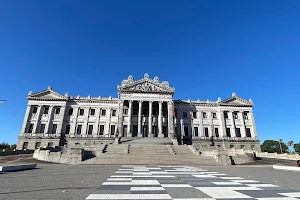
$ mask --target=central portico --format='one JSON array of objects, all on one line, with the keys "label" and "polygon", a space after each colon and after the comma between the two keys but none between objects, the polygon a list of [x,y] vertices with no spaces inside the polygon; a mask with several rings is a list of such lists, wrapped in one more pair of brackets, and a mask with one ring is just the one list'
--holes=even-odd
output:
[{"label": "central portico", "polygon": [[150,79],[148,74],[146,73],[142,79],[135,81],[131,75],[126,79],[122,81],[121,86],[118,86],[119,103],[118,124],[118,128],[119,134],[123,137],[174,137],[174,107],[173,102],[174,88],[170,87],[168,82],[164,81],[160,83],[159,78]]}]

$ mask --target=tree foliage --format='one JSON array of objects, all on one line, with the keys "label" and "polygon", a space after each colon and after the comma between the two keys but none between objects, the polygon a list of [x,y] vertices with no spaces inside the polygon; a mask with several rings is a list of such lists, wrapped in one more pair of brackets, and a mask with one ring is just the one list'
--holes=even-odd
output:
[{"label": "tree foliage", "polygon": [[[274,152],[278,153],[281,153],[280,144],[280,142],[279,141],[271,140],[265,140],[263,144],[261,145],[261,149],[263,152],[276,153]],[[282,142],[281,143],[282,153],[286,153],[288,152],[288,148],[286,144]]]},{"label": "tree foliage", "polygon": [[0,142],[0,149],[11,150],[16,149],[16,144],[10,145],[7,143],[2,142],[1,144]]},{"label": "tree foliage", "polygon": [[294,143],[294,148],[295,152],[300,154],[300,143],[296,143],[295,145]]}]

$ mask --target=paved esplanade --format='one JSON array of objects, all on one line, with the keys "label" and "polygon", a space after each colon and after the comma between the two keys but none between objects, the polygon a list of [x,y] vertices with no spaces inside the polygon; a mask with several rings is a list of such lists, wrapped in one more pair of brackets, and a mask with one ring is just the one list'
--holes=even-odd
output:
[{"label": "paved esplanade", "polygon": [[201,200],[226,199],[243,199],[278,200],[280,199],[285,200],[300,199],[300,190],[284,189],[275,184],[265,183],[250,179],[225,174],[214,171],[210,171],[197,167],[183,167],[161,166],[123,166],[117,170],[117,171],[92,193],[85,199],[173,199],[182,200],[197,199]]},{"label": "paved esplanade", "polygon": [[39,164],[38,169],[27,171],[0,174],[0,199],[29,200],[41,199],[70,200],[95,199],[180,199],[192,200],[233,199],[285,200],[300,199],[299,172],[274,171],[271,167],[261,166],[209,167],[151,166],[101,166],[97,165],[89,166],[60,165],[52,164]]}]

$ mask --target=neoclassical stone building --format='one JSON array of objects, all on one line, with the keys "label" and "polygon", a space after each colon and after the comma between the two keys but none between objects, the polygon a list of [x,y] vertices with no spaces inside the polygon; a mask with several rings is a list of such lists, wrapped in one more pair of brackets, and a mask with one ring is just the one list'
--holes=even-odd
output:
[{"label": "neoclassical stone building", "polygon": [[257,136],[255,122],[252,108],[254,104],[251,99],[247,100],[240,98],[233,92],[231,97],[224,100],[210,101],[173,100],[175,89],[171,87],[168,82],[164,81],[160,82],[158,77],[150,78],[146,73],[143,78],[139,80],[135,80],[130,76],[122,82],[118,89],[118,98],[89,97],[71,96],[67,93],[64,95],[55,92],[50,85],[48,89],[35,93],[29,92],[27,97],[28,103],[22,128],[18,142],[17,149],[34,149],[40,147],[51,146],[49,147],[68,145],[75,146],[79,144],[82,146],[86,146],[97,143],[112,143],[116,137],[129,138],[139,138],[143,137],[154,138],[158,138],[169,137],[174,143],[184,141],[184,142],[197,143],[201,146],[210,145],[214,145],[218,147],[244,149],[254,149],[259,151],[259,141]]}]

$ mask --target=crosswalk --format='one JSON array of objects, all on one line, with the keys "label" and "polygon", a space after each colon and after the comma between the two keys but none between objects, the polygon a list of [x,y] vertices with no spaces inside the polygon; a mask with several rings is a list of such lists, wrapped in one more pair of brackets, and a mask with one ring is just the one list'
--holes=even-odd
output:
[{"label": "crosswalk", "polygon": [[243,199],[272,200],[300,200],[300,191],[283,188],[277,185],[266,183],[262,183],[258,181],[233,176],[222,173],[210,171],[198,167],[182,166],[143,166],[125,165],[120,168],[88,196],[86,200],[94,200],[109,199],[113,200],[120,199],[124,200],[139,199],[149,199],[158,200],[162,199],[185,200],[215,200],[222,199],[227,200],[236,199],[234,200]]}]

